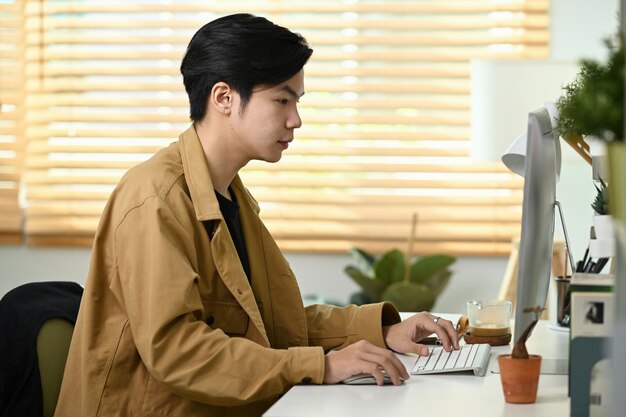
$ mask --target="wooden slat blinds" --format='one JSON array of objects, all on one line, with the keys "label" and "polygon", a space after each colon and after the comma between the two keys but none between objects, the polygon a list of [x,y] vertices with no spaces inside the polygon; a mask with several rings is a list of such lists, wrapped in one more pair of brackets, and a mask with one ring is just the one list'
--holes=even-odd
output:
[{"label": "wooden slat blinds", "polygon": [[304,35],[316,52],[305,69],[305,94],[299,107],[304,124],[294,142],[278,164],[252,163],[241,172],[244,181],[261,204],[263,218],[284,250],[342,252],[355,245],[377,251],[405,245],[413,212],[419,215],[415,249],[421,253],[443,251],[459,254],[499,254],[509,252],[511,238],[520,232],[522,182],[498,163],[476,163],[469,161],[469,61],[474,58],[547,58],[549,37],[548,0],[488,1],[343,1],[331,0],[303,1],[116,1],[26,0],[26,132],[29,142],[26,163],[26,230],[30,244],[89,244],[106,198],[124,171],[174,140],[188,125],[187,102],[178,68],[187,42],[201,25],[221,15],[242,11],[257,13]]},{"label": "wooden slat blinds", "polygon": [[19,201],[20,182],[23,158],[23,123],[22,125],[24,70],[23,53],[24,49],[22,1],[18,0],[0,0],[0,243],[17,243],[21,241],[22,235],[22,220]]}]

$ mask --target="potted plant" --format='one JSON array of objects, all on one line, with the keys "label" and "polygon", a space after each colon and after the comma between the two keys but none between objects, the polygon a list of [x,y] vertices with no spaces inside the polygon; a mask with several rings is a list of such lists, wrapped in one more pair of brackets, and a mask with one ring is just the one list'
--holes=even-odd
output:
[{"label": "potted plant", "polygon": [[427,310],[432,308],[438,296],[446,286],[452,274],[448,267],[457,260],[453,256],[442,254],[429,255],[411,259],[401,250],[394,248],[377,257],[359,248],[352,248],[350,251],[358,266],[348,265],[343,271],[358,284],[362,290],[351,295],[350,302],[358,305],[368,303],[386,301],[392,302],[399,311],[409,311],[413,312]]},{"label": "potted plant", "polygon": [[[556,103],[558,113],[556,130],[568,143],[574,144],[575,148],[585,145],[583,137],[595,137],[607,144],[606,149],[608,164],[608,180],[602,182],[593,205],[594,210],[597,214],[610,212],[608,233],[598,222],[604,221],[603,216],[594,215],[594,228],[597,240],[612,240],[618,237],[615,256],[617,266],[622,262],[626,264],[626,227],[626,185],[623,181],[626,177],[626,147],[624,143],[624,82],[626,75],[624,64],[624,35],[615,37],[613,41],[607,40],[608,55],[604,62],[592,60],[582,60],[579,72],[574,80],[563,87],[563,93]],[[626,269],[620,273],[626,278]],[[622,256],[624,261],[617,261]]]},{"label": "potted plant", "polygon": [[588,59],[582,60],[579,72],[573,81],[563,87],[563,93],[556,103],[559,115],[556,128],[559,133],[566,141],[573,137],[580,137],[593,136],[608,141],[623,141],[624,137],[623,115],[624,107],[624,47],[621,41],[616,45],[607,39],[605,43],[609,51],[608,62],[603,63]]},{"label": "potted plant", "polygon": [[608,205],[608,191],[606,183],[601,178],[599,179],[600,187],[594,184],[597,192],[596,196],[594,200],[591,205],[593,209],[595,214],[600,216],[609,214]]},{"label": "potted plant", "polygon": [[608,199],[609,200],[607,184],[600,178],[599,178],[600,186],[594,184],[597,192],[596,196],[591,205],[594,212],[593,222],[596,240],[613,240],[612,220],[609,211]]},{"label": "potted plant", "polygon": [[457,259],[453,256],[442,254],[431,255],[418,258],[411,257],[417,224],[417,214],[413,214],[412,225],[408,240],[408,249],[406,254],[399,250],[394,248],[377,257],[360,248],[353,248],[349,250],[359,266],[349,265],[343,270],[363,289],[351,296],[350,302],[358,305],[375,302],[386,301],[393,303],[399,311],[414,312],[429,310],[433,307],[437,297],[448,283],[452,273],[448,268]]},{"label": "potted plant", "polygon": [[624,36],[619,36],[613,41],[605,41],[608,51],[606,63],[587,59],[581,61],[581,67],[575,79],[563,87],[563,93],[556,103],[558,113],[556,130],[565,140],[576,148],[580,147],[584,137],[595,137],[607,143],[607,153],[609,165],[609,180],[606,192],[611,195],[611,213],[614,218],[626,220],[626,195],[623,180],[626,176],[626,148],[624,144],[624,82],[626,75],[624,64]]},{"label": "potted plant", "polygon": [[542,307],[526,308],[523,312],[534,312],[535,318],[529,325],[515,343],[511,354],[504,354],[498,355],[498,361],[504,397],[506,402],[511,403],[534,403],[536,399],[541,363],[541,355],[536,355],[528,354],[525,343],[536,324],[543,309]]}]

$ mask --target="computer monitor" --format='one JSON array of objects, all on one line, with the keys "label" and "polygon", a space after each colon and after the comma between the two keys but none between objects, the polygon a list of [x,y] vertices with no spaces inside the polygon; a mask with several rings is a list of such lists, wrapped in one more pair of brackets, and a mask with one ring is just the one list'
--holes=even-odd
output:
[{"label": "computer monitor", "polygon": [[514,338],[516,342],[523,332],[535,318],[535,313],[523,311],[528,308],[545,307],[551,277],[554,231],[557,176],[560,170],[560,148],[558,142],[558,134],[555,138],[550,115],[547,109],[543,107],[528,113],[528,127],[526,135],[526,151],[524,163],[524,180],[521,233],[518,263],[518,277],[515,307]]}]

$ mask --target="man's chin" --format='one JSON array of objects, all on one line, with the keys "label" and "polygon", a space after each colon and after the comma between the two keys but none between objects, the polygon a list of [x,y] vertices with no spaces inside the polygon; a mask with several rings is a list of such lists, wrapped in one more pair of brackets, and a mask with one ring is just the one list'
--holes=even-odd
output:
[{"label": "man's chin", "polygon": [[280,161],[282,157],[282,153],[276,156],[267,157],[261,158],[262,161],[270,163],[275,163]]}]

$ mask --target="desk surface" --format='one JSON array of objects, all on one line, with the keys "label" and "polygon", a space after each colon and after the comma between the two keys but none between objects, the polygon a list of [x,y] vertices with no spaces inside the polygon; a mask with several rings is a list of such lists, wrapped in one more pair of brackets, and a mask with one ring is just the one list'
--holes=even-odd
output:
[{"label": "desk surface", "polygon": [[[489,369],[485,377],[477,377],[470,374],[446,374],[413,376],[401,386],[371,386],[325,385],[295,386],[265,413],[263,417],[331,417],[335,416],[386,417],[426,415],[476,417],[487,417],[504,416],[508,417],[549,416],[554,417],[569,416],[569,399],[567,393],[568,376],[541,374],[536,404],[505,404],[500,381],[500,375],[491,371],[497,368],[497,354],[510,352],[511,346],[492,347]],[[569,333],[553,329],[542,319],[527,343],[528,352],[538,354],[547,359],[564,359],[568,358]],[[415,361],[415,356],[398,355],[409,370]]]}]

